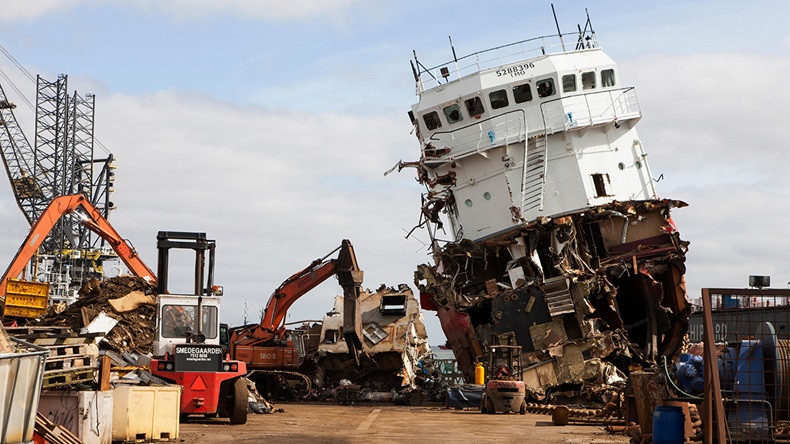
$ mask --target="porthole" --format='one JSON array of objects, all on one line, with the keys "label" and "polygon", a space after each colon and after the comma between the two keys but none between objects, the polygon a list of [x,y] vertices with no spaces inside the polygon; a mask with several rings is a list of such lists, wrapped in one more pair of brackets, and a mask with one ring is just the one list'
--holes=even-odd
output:
[{"label": "porthole", "polygon": [[625,166],[624,163],[620,162],[619,164],[618,162],[618,167],[620,170],[624,170]]},{"label": "porthole", "polygon": [[467,199],[465,202],[465,205],[468,207],[472,207],[473,205],[473,203],[471,199]]},{"label": "porthole", "polygon": [[485,192],[483,195],[484,199],[487,200],[491,200],[491,194],[489,192]]},{"label": "porthole", "polygon": [[636,161],[635,164],[635,165],[637,169],[641,169],[642,165],[640,161]]}]

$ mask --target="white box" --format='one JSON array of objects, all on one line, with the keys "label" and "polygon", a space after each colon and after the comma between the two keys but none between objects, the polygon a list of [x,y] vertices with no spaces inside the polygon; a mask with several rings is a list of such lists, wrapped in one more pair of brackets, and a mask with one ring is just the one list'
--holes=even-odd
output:
[{"label": "white box", "polygon": [[79,438],[85,444],[110,444],[112,441],[113,391],[70,391],[48,390],[42,392],[39,403],[38,412],[45,416],[53,422],[66,428]]},{"label": "white box", "polygon": [[180,399],[182,387],[177,385],[167,386],[149,386],[125,385],[116,387],[113,391],[114,400],[113,404],[112,441],[148,441],[175,440],[179,437]]}]

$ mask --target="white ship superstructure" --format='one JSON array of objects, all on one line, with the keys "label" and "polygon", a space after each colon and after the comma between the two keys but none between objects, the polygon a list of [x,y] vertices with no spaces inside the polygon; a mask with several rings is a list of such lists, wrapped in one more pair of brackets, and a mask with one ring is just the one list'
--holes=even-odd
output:
[{"label": "white ship superstructure", "polygon": [[553,216],[615,201],[656,199],[657,195],[647,164],[646,155],[635,127],[641,113],[635,89],[621,85],[616,65],[599,46],[592,33],[568,46],[557,36],[539,38],[477,53],[429,70],[415,69],[419,102],[411,109],[423,148],[422,160],[431,192],[425,208],[446,208],[455,239],[479,240],[543,216]]},{"label": "white ship superstructure", "polygon": [[476,362],[496,335],[514,335],[526,361],[541,368],[543,386],[589,381],[617,371],[628,372],[629,362],[658,362],[660,355],[673,355],[684,345],[690,308],[684,284],[686,242],[682,240],[669,212],[685,203],[659,198],[647,163],[645,149],[635,127],[642,115],[635,89],[622,82],[617,65],[600,48],[589,21],[578,33],[531,39],[457,58],[428,69],[415,57],[412,65],[419,100],[409,113],[422,149],[419,161],[398,163],[397,168],[416,167],[418,180],[425,185],[419,226],[428,230],[434,264],[419,265],[415,277],[424,309],[435,310],[460,368],[471,382]]}]

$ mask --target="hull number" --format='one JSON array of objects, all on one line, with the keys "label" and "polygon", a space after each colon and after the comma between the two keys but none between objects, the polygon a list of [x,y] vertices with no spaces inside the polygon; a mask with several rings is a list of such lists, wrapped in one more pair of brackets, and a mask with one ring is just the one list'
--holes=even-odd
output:
[{"label": "hull number", "polygon": [[523,64],[517,65],[497,70],[496,73],[498,77],[509,75],[511,77],[515,77],[522,76],[526,75],[527,71],[535,67],[534,63],[525,63]]}]

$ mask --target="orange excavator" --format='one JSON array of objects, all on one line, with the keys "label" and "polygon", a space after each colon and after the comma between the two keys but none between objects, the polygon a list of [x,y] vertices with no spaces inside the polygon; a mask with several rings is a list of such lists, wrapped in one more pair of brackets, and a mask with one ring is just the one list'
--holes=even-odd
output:
[{"label": "orange excavator", "polygon": [[[340,246],[322,258],[314,261],[304,269],[294,274],[284,281],[272,294],[266,306],[260,324],[240,327],[232,329],[229,345],[232,358],[246,363],[251,379],[255,380],[259,387],[270,385],[272,375],[286,373],[297,370],[302,363],[304,355],[289,337],[284,323],[288,309],[302,296],[332,276],[337,276],[339,283],[343,289],[344,298],[343,336],[356,368],[361,368],[364,354],[362,347],[361,316],[359,298],[364,273],[359,268],[352,244],[347,240],[343,240]],[[326,259],[339,250],[337,259]]]},{"label": "orange excavator", "polygon": [[109,244],[132,273],[149,281],[152,285],[156,285],[156,278],[154,273],[146,266],[132,246],[118,233],[83,194],[62,196],[55,198],[41,215],[31,229],[28,235],[0,280],[0,301],[5,301],[9,280],[17,279],[24,270],[26,266],[61,217],[67,214],[75,213],[86,227],[100,236]]}]

